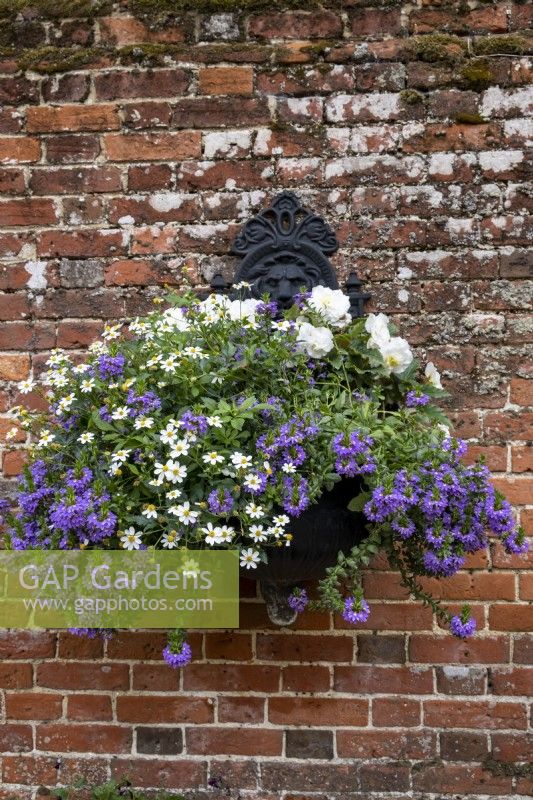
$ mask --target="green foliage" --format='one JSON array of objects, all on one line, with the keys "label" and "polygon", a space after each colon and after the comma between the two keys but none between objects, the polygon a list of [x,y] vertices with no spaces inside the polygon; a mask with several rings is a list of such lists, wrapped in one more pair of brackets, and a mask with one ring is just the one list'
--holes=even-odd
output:
[{"label": "green foliage", "polygon": [[496,36],[481,37],[474,40],[473,45],[474,52],[478,55],[507,54],[513,54],[520,55],[526,52],[530,49],[531,44],[524,36],[516,35],[500,35]]},{"label": "green foliage", "polygon": [[112,780],[104,784],[89,786],[84,779],[80,779],[68,787],[54,788],[51,796],[60,800],[180,800],[184,800],[183,795],[162,791],[146,793],[135,789],[129,780],[125,779],[119,782]]},{"label": "green foliage", "polygon": [[405,46],[405,51],[408,57],[431,63],[438,62],[442,62],[452,64],[459,62],[464,58],[467,51],[467,42],[459,37],[446,34],[429,34],[411,37],[407,42]]},{"label": "green foliage", "polygon": [[471,60],[460,69],[460,79],[464,87],[480,92],[484,90],[494,82],[494,75],[486,58],[478,58]]}]

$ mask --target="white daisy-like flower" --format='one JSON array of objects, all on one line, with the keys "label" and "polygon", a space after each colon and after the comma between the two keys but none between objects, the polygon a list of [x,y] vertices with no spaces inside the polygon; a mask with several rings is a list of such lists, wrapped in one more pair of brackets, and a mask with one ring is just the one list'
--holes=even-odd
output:
[{"label": "white daisy-like flower", "polygon": [[169,508],[169,512],[177,516],[181,523],[188,526],[195,523],[198,517],[200,512],[193,511],[190,507],[190,502],[188,500],[182,504]]},{"label": "white daisy-like flower", "polygon": [[94,379],[90,378],[81,381],[80,386],[80,390],[82,393],[86,393],[91,392],[95,385],[95,383]]},{"label": "white daisy-like flower", "polygon": [[249,502],[245,507],[245,512],[253,519],[258,519],[265,515],[264,514],[263,507],[253,502]]},{"label": "white daisy-like flower", "polygon": [[109,341],[117,339],[120,337],[121,324],[113,325],[106,324],[104,327],[104,330],[102,334],[102,338]]},{"label": "white daisy-like flower", "polygon": [[215,465],[224,462],[224,457],[215,451],[211,451],[202,456],[202,460],[207,464]]},{"label": "white daisy-like flower", "polygon": [[218,428],[222,428],[222,421],[219,415],[214,415],[206,418],[207,424],[212,427]]},{"label": "white daisy-like flower", "polygon": [[193,559],[189,558],[190,559],[185,560],[182,567],[182,573],[184,577],[191,578],[196,578],[200,567],[199,563]]},{"label": "white daisy-like flower", "polygon": [[68,379],[65,370],[59,370],[56,372],[48,372],[46,375],[46,383],[51,386],[58,388],[64,388],[68,383]]},{"label": "white daisy-like flower", "polygon": [[441,381],[441,377],[433,362],[429,361],[425,368],[425,377],[428,383],[429,383],[436,388],[442,390],[443,388]]},{"label": "white daisy-like flower", "polygon": [[279,539],[282,534],[283,536],[284,530],[283,526],[276,525],[269,527],[266,532],[269,536],[273,536],[274,538]]},{"label": "white daisy-like flower", "polygon": [[259,552],[250,548],[241,550],[240,556],[240,566],[249,569],[256,569],[258,563],[260,559]]},{"label": "white daisy-like flower", "polygon": [[111,476],[118,475],[122,474],[121,467],[121,463],[119,462],[112,462],[108,470],[108,474]]},{"label": "white daisy-like flower", "polygon": [[271,325],[273,330],[281,332],[288,332],[291,328],[291,322],[288,320],[275,320],[277,321],[272,321]]},{"label": "white daisy-like flower", "polygon": [[163,534],[161,541],[162,547],[166,549],[172,549],[177,547],[179,540],[181,536],[178,531],[172,530],[167,533]]},{"label": "white daisy-like flower", "polygon": [[235,535],[235,530],[230,526],[224,525],[219,527],[219,537],[220,543],[230,543],[233,539]]},{"label": "white daisy-like flower", "polygon": [[203,533],[205,537],[205,543],[209,545],[220,544],[220,527],[214,527],[210,521],[206,527],[200,529],[201,533]]},{"label": "white daisy-like flower", "polygon": [[289,461],[290,462],[285,462],[282,467],[282,471],[287,474],[293,474],[296,472],[296,468],[294,464],[293,463]]},{"label": "white daisy-like flower", "polygon": [[159,363],[162,359],[162,356],[159,354],[156,355],[151,357],[146,363],[146,367],[149,368],[153,368],[157,367]]},{"label": "white daisy-like flower", "polygon": [[252,463],[252,459],[250,456],[246,456],[241,453],[236,451],[230,457],[232,463],[236,468],[240,469],[244,469],[249,467]]},{"label": "white daisy-like flower", "polygon": [[282,514],[273,517],[273,521],[275,525],[280,526],[284,526],[290,523],[290,519],[286,514]]},{"label": "white daisy-like flower", "polygon": [[78,441],[83,444],[87,444],[93,442],[95,438],[95,434],[91,432],[85,432],[78,437]]},{"label": "white daisy-like flower", "polygon": [[78,365],[77,365],[72,368],[72,372],[77,375],[79,374],[83,374],[89,370],[91,365],[87,364],[80,364]]},{"label": "white daisy-like flower", "polygon": [[135,420],[134,424],[134,428],[138,430],[145,429],[149,429],[153,427],[154,423],[153,418],[141,416]]},{"label": "white daisy-like flower", "polygon": [[68,359],[64,352],[55,348],[51,353],[46,363],[51,366],[56,366],[62,363]]},{"label": "white daisy-like flower", "polygon": [[123,420],[129,418],[129,408],[126,406],[118,406],[111,414],[111,418],[114,420]]},{"label": "white daisy-like flower", "polygon": [[135,531],[134,527],[132,526],[127,529],[124,532],[120,537],[120,541],[122,545],[123,549],[130,551],[136,550],[140,549],[142,542],[142,533]]},{"label": "white daisy-like flower", "polygon": [[91,343],[88,348],[89,352],[93,353],[97,355],[101,355],[107,353],[109,350],[107,345],[104,342],[96,341]]},{"label": "white daisy-like flower", "polygon": [[71,393],[60,400],[57,405],[57,410],[61,412],[69,410],[75,398],[75,395]]},{"label": "white daisy-like flower", "polygon": [[166,497],[168,500],[172,500],[176,499],[181,495],[181,491],[177,489],[174,489],[166,493]]},{"label": "white daisy-like flower", "polygon": [[262,525],[251,525],[249,531],[248,536],[256,542],[261,542],[266,541],[267,535]]},{"label": "white daisy-like flower", "polygon": [[34,381],[31,379],[27,379],[18,383],[18,389],[21,394],[26,394],[30,393],[33,389],[35,385]]},{"label": "white daisy-like flower", "polygon": [[273,474],[273,471],[271,466],[269,462],[264,460],[263,465],[263,469],[266,475],[269,476]]},{"label": "white daisy-like flower", "polygon": [[262,484],[259,476],[253,473],[248,473],[245,477],[244,481],[244,485],[248,488],[253,490],[260,489]]},{"label": "white daisy-like flower", "polygon": [[165,444],[173,445],[175,441],[176,437],[176,431],[168,427],[162,431],[159,436],[160,440]]},{"label": "white daisy-like flower", "polygon": [[166,479],[172,483],[182,483],[187,474],[187,470],[185,466],[181,465],[179,462],[169,459],[165,464],[163,474]]},{"label": "white daisy-like flower", "polygon": [[171,443],[172,448],[170,453],[170,457],[174,459],[182,456],[187,455],[190,449],[190,445],[188,441],[184,439],[180,439]]},{"label": "white daisy-like flower", "polygon": [[42,430],[39,441],[35,444],[37,448],[41,448],[46,446],[55,440],[55,435],[48,430]]},{"label": "white daisy-like flower", "polygon": [[16,437],[19,431],[16,427],[11,427],[7,432],[5,436],[5,441],[10,441]]},{"label": "white daisy-like flower", "polygon": [[128,458],[131,452],[131,449],[122,449],[117,451],[112,454],[112,461],[120,463],[124,463]]},{"label": "white daisy-like flower", "polygon": [[171,355],[161,361],[160,365],[163,371],[170,373],[174,373],[177,367],[176,359],[178,358],[174,355]]},{"label": "white daisy-like flower", "polygon": [[183,349],[183,354],[186,356],[193,359],[193,360],[207,358],[207,354],[200,348],[195,346],[189,346]]},{"label": "white daisy-like flower", "polygon": [[157,513],[157,507],[153,504],[145,504],[143,509],[141,513],[144,516],[149,519],[157,519],[158,514]]}]

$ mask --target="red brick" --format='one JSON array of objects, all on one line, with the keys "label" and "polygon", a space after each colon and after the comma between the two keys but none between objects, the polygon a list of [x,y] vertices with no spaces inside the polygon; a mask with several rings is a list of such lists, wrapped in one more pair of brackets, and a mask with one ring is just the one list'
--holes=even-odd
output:
[{"label": "red brick", "polygon": [[0,163],[9,164],[37,162],[40,158],[41,150],[39,139],[32,137],[2,137],[0,140]]},{"label": "red brick", "polygon": [[[432,614],[431,610],[420,605],[392,603],[380,604],[370,603],[371,612],[367,622],[359,625],[359,629],[374,630],[424,630],[432,627]],[[335,626],[341,628],[350,628],[350,625],[339,617],[335,621]]]},{"label": "red brick", "polygon": [[212,633],[207,633],[205,637],[205,655],[208,660],[214,660],[222,659],[226,661],[247,661],[252,659],[252,640],[250,634],[241,634],[234,632],[216,632]]},{"label": "red brick", "polygon": [[533,600],[533,573],[527,573],[519,576],[519,596],[521,600]]},{"label": "red brick", "polygon": [[7,723],[0,726],[0,753],[20,753],[32,750],[32,730],[30,725],[15,724]]},{"label": "red brick", "polygon": [[71,105],[30,107],[27,111],[27,132],[55,132],[64,131],[70,133],[77,131],[97,131],[116,130],[120,128],[120,121],[116,107],[109,104],[100,104],[96,105]]},{"label": "red brick", "polygon": [[426,663],[459,663],[464,664],[487,663],[507,663],[509,659],[509,639],[504,636],[493,636],[489,638],[478,637],[465,642],[450,635],[441,636],[421,634],[415,634],[410,639],[409,648],[410,658],[413,662]]},{"label": "red brick", "polygon": [[19,194],[24,192],[26,186],[24,172],[19,169],[6,169],[0,168],[0,193],[7,194]]},{"label": "red brick", "polygon": [[329,671],[327,666],[320,666],[294,665],[285,667],[282,669],[282,688],[284,692],[295,692],[299,693],[310,692],[327,692],[330,687],[330,678]]},{"label": "red brick", "polygon": [[154,132],[124,135],[120,134],[105,134],[103,138],[106,151],[110,160],[119,161],[180,160],[190,158],[199,157],[201,153],[201,133],[193,131],[180,131],[178,132]]},{"label": "red brick", "polygon": [[[46,146],[46,158],[49,163],[77,163],[87,161],[93,161],[98,155],[100,151],[99,141],[97,137],[89,134],[72,135],[66,134],[65,135],[48,137],[44,139]],[[52,174],[50,169],[47,167],[47,171]]]},{"label": "red brick", "polygon": [[512,440],[530,440],[533,436],[533,412],[507,412],[505,413],[495,413],[487,415],[484,421],[485,434],[488,439],[505,441]]},{"label": "red brick", "polygon": [[109,229],[105,230],[88,230],[46,231],[37,235],[37,255],[54,258],[63,257],[83,258],[103,256],[115,256],[125,251],[124,237],[121,231]]},{"label": "red brick", "polygon": [[32,667],[30,663],[17,663],[9,662],[0,665],[0,687],[7,689],[23,689],[32,687]]},{"label": "red brick", "polygon": [[531,755],[531,749],[533,745],[533,735],[521,733],[515,734],[508,732],[502,733],[494,732],[491,734],[493,753],[494,758],[500,761],[515,762],[525,762],[530,761]]},{"label": "red brick", "polygon": [[486,675],[487,671],[486,668],[481,667],[451,666],[441,667],[436,669],[437,685],[437,689],[439,693],[450,695],[458,694],[461,695],[476,695],[485,694]]},{"label": "red brick", "polygon": [[213,67],[199,70],[199,93],[207,95],[251,95],[253,92],[253,68],[244,66],[242,67]]},{"label": "red brick", "polygon": [[178,697],[170,698],[166,696],[151,695],[149,704],[143,695],[136,696],[117,696],[117,720],[124,722],[149,723],[148,722],[198,723],[213,722],[213,702],[212,698]]},{"label": "red brick", "polygon": [[420,702],[413,700],[396,697],[394,698],[374,698],[372,701],[372,721],[374,726],[383,727],[416,727],[420,724],[421,716]]},{"label": "red brick", "polygon": [[130,757],[114,759],[112,763],[112,776],[120,782],[126,774],[134,785],[140,787],[159,787],[163,786],[167,789],[180,789],[201,787],[205,786],[206,778],[206,763],[196,760],[186,760],[182,758],[162,760]]},{"label": "red brick", "polygon": [[517,505],[525,505],[530,503],[533,496],[533,476],[524,476],[517,478],[493,478],[493,483],[498,490],[503,494],[510,503]]},{"label": "red brick", "polygon": [[57,214],[52,200],[33,198],[7,200],[0,203],[0,224],[6,226],[24,226],[37,225],[56,224],[57,220]]},{"label": "red brick", "polygon": [[495,774],[478,766],[447,764],[445,768],[426,765],[413,776],[413,787],[418,791],[434,791],[466,797],[478,792],[487,795],[507,795],[511,789],[511,777]]},{"label": "red brick", "polygon": [[254,16],[249,21],[249,34],[258,38],[269,39],[279,37],[281,31],[284,39],[325,39],[342,35],[342,23],[339,17],[331,11],[323,10],[310,12],[298,11]]},{"label": "red brick", "polygon": [[525,447],[513,447],[511,451],[512,461],[512,468],[513,472],[518,473],[529,472],[533,471],[533,449],[530,445]]},{"label": "red brick", "polygon": [[215,671],[212,666],[207,664],[196,664],[192,663],[184,673],[183,678],[184,683],[183,687],[185,691],[241,691],[244,685],[248,691],[273,692],[279,690],[280,670],[278,666],[248,665],[243,664],[235,665],[219,664]]},{"label": "red brick", "polygon": [[265,712],[265,701],[263,697],[245,696],[220,696],[218,699],[218,722],[229,722],[245,724],[248,723],[263,723]]},{"label": "red brick", "polygon": [[149,197],[142,197],[138,196],[134,198],[126,197],[110,199],[108,204],[109,212],[109,222],[116,223],[125,216],[132,216],[136,224],[177,221],[182,222],[195,222],[201,214],[201,204],[197,197],[179,192],[164,192],[154,193]]},{"label": "red brick", "polygon": [[97,695],[93,693],[87,695],[79,694],[69,695],[66,715],[69,720],[80,721],[107,721],[112,720],[113,715],[111,699],[111,695]]},{"label": "red brick", "polygon": [[[51,658],[54,656],[56,647],[56,637],[54,633],[47,631],[21,630],[16,630],[0,629],[0,657],[2,660],[7,659],[32,659]],[[1,375],[1,359],[6,357],[0,356],[0,377]],[[18,358],[25,358],[21,356]]]},{"label": "red brick", "polygon": [[170,20],[165,23],[164,27],[158,27],[154,30],[148,27],[135,17],[121,16],[99,17],[98,23],[100,32],[100,42],[120,48],[127,45],[148,42],[181,42],[185,40],[186,31],[184,26],[173,24]]},{"label": "red brick", "polygon": [[50,693],[24,692],[18,692],[14,693],[6,693],[6,718],[18,720],[50,720],[59,718],[62,714],[62,695]]},{"label": "red brick", "polygon": [[494,604],[489,610],[489,627],[493,630],[515,631],[520,632],[533,631],[533,605],[503,604]]},{"label": "red brick", "polygon": [[25,785],[44,784],[52,785],[56,783],[57,777],[57,771],[55,767],[56,759],[48,756],[37,756],[6,756],[2,758],[2,774],[3,782],[9,784],[21,784]]},{"label": "red brick", "polygon": [[433,690],[433,677],[431,669],[425,669],[401,666],[383,667],[358,664],[354,666],[335,666],[333,690],[340,692],[362,694],[379,694],[383,693],[392,694],[431,694]]},{"label": "red brick", "polygon": [[337,742],[337,751],[340,758],[359,758],[368,759],[373,758],[416,759],[431,759],[437,751],[436,734],[428,730],[417,732],[408,730],[400,731],[396,729],[388,730],[349,730],[338,730],[336,734]]},{"label": "red brick", "polygon": [[521,668],[492,668],[490,672],[490,680],[493,693],[497,695],[521,695],[528,697],[530,694],[533,677],[533,669]]},{"label": "red brick", "polygon": [[349,21],[353,35],[357,37],[377,37],[381,38],[383,31],[387,31],[387,35],[398,35],[401,31],[401,8],[383,8],[359,8],[349,13]]},{"label": "red brick", "polygon": [[463,699],[459,700],[424,700],[424,724],[430,727],[451,728],[476,728],[486,730],[517,729],[525,729],[527,725],[526,707],[522,704],[496,700],[484,701],[470,701]]},{"label": "red brick", "polygon": [[336,662],[341,661],[353,661],[354,640],[352,636],[320,636],[308,635],[258,634],[256,642],[257,656],[260,660],[311,662],[322,661]]},{"label": "red brick", "polygon": [[120,191],[122,187],[120,170],[116,167],[106,166],[104,167],[79,167],[72,169],[52,169],[48,167],[32,171],[30,182],[30,187],[35,194],[73,194],[81,192],[89,192],[96,193]]},{"label": "red brick", "polygon": [[283,731],[264,728],[237,728],[225,727],[217,729],[198,726],[186,729],[187,752],[192,755],[209,755],[213,754],[259,756],[281,756],[283,741]]},{"label": "red brick", "polygon": [[178,691],[180,682],[180,672],[169,669],[167,664],[148,663],[146,664],[133,664],[133,670],[132,689],[139,691],[153,691],[162,692],[167,691],[176,693]]},{"label": "red brick", "polygon": [[129,685],[129,675],[128,664],[115,664],[68,661],[68,662],[54,661],[37,665],[36,682],[39,687],[79,690],[86,689],[105,689],[110,690],[127,689]]},{"label": "red brick", "polygon": [[171,70],[155,70],[148,72],[114,71],[107,73],[101,73],[95,76],[95,88],[97,100],[113,100],[121,98],[132,98],[173,97],[186,94],[190,80],[190,74],[181,68]]},{"label": "red brick", "polygon": [[168,127],[170,121],[171,111],[171,105],[167,102],[137,102],[135,103],[125,104],[123,108],[124,124],[126,128],[135,129]]},{"label": "red brick", "polygon": [[235,115],[235,100],[231,98],[215,97],[210,98],[200,97],[196,98],[185,98],[178,100],[174,107],[174,111],[171,122],[172,127],[201,129],[246,127],[270,124],[270,114],[267,102],[264,98],[242,98],[239,102],[239,114]]},{"label": "red brick", "polygon": [[36,726],[36,741],[37,749],[61,753],[70,752],[107,753],[120,753],[129,752],[131,748],[132,734],[130,729],[116,725],[95,724],[63,723],[49,723]]},{"label": "red brick", "polygon": [[172,175],[172,171],[170,166],[165,164],[149,164],[141,166],[133,166],[128,168],[128,188],[133,191],[143,191],[157,189],[167,189],[170,184]]},{"label": "red brick", "polygon": [[9,452],[4,453],[2,459],[2,470],[4,477],[15,477],[21,474],[22,470],[28,459],[26,451],[20,450],[14,450]]},{"label": "red brick", "polygon": [[275,724],[290,725],[313,725],[318,718],[321,725],[329,726],[350,726],[363,727],[368,724],[368,701],[360,699],[320,698],[312,697],[274,697],[269,699],[268,720]]}]

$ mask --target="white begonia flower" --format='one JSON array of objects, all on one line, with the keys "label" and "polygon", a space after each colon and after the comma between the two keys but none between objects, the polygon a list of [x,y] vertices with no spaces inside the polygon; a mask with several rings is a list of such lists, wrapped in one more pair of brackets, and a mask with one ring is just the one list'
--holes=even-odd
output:
[{"label": "white begonia flower", "polygon": [[220,527],[214,527],[210,521],[206,527],[200,529],[200,532],[205,535],[205,543],[209,545],[217,544],[221,543],[220,534]]},{"label": "white begonia flower", "polygon": [[241,550],[240,557],[240,566],[244,567],[247,569],[256,569],[258,563],[260,559],[258,551],[249,548]]},{"label": "white begonia flower", "polygon": [[410,347],[407,341],[400,337],[393,337],[379,348],[381,354],[385,365],[389,373],[400,374],[410,365],[413,360],[413,355]]},{"label": "white begonia flower", "polygon": [[224,461],[224,457],[219,454],[218,452],[214,451],[210,451],[202,456],[202,460],[207,464],[215,465]]},{"label": "white begonia flower", "polygon": [[172,483],[182,483],[187,474],[187,470],[185,466],[181,465],[179,462],[169,459],[163,466],[163,474],[166,479]]},{"label": "white begonia flower", "polygon": [[389,330],[389,319],[385,314],[381,313],[376,315],[372,313],[368,315],[368,316],[365,322],[365,329],[370,335],[368,343],[369,347],[379,348],[389,342],[391,338]]},{"label": "white begonia flower", "polygon": [[228,313],[231,320],[243,320],[254,321],[257,307],[260,303],[260,301],[249,297],[248,299],[231,301],[228,308]]},{"label": "white begonia flower", "polygon": [[335,327],[343,327],[350,322],[350,318],[349,314],[350,302],[349,297],[340,290],[334,290],[324,286],[318,285],[313,288],[310,297],[307,302],[313,309],[321,314],[329,323]]},{"label": "white begonia flower", "polygon": [[32,391],[35,385],[34,381],[31,379],[21,381],[18,385],[18,389],[21,394],[27,394]]},{"label": "white begonia flower", "polygon": [[135,531],[133,526],[125,530],[123,535],[119,538],[122,545],[123,549],[130,551],[136,550],[140,549],[142,542],[142,533]]},{"label": "white begonia flower", "polygon": [[301,348],[312,358],[321,358],[328,354],[334,347],[334,342],[332,333],[327,327],[316,327],[306,322],[304,322],[299,325],[297,341]]},{"label": "white begonia flower", "polygon": [[290,519],[287,515],[283,514],[274,517],[273,520],[276,526],[284,526],[290,523]]},{"label": "white begonia flower", "polygon": [[177,306],[166,310],[163,315],[164,319],[175,329],[184,332],[190,329],[190,324],[183,312],[182,308]]},{"label": "white begonia flower", "polygon": [[425,375],[427,382],[433,386],[438,389],[443,389],[440,374],[433,363],[434,362],[428,362],[425,369]]}]

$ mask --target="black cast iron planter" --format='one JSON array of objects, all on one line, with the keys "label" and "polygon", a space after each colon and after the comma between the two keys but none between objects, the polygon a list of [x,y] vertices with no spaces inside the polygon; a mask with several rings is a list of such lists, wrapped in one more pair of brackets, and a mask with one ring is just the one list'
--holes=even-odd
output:
[{"label": "black cast iron planter", "polygon": [[[303,290],[310,291],[314,286],[322,285],[335,289],[339,288],[335,272],[328,258],[340,247],[335,234],[323,219],[305,208],[294,193],[285,191],[273,199],[272,204],[246,223],[233,244],[232,253],[243,257],[232,283],[247,282],[249,296],[259,298],[267,292],[282,308],[290,308],[296,295]],[[286,625],[294,621],[296,614],[286,601],[293,587],[300,582],[324,577],[326,568],[336,563],[339,551],[347,553],[367,536],[364,515],[348,511],[347,505],[360,491],[360,478],[342,480],[298,517],[291,519],[290,532],[293,536],[290,547],[269,548],[268,564],[260,564],[255,571],[243,570],[242,575],[259,579],[270,618],[275,624]],[[363,304],[371,296],[361,291],[361,282],[355,273],[351,273],[346,283],[346,291],[350,299],[350,313],[353,318],[363,316]],[[214,291],[220,293],[230,289],[222,275],[216,274],[211,284]]]}]

